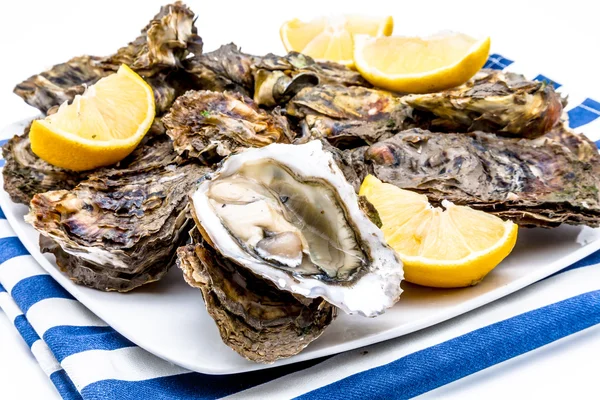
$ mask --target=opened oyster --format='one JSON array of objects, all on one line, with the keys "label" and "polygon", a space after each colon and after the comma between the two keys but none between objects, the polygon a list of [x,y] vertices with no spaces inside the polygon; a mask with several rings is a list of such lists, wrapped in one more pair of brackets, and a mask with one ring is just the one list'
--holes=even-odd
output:
[{"label": "opened oyster", "polygon": [[191,164],[179,165],[171,143],[167,136],[161,135],[135,150],[118,168],[99,169],[71,190],[56,190],[38,194],[33,197],[26,220],[46,238],[42,242],[42,249],[54,253],[59,267],[78,283],[102,290],[128,291],[142,284],[160,279],[172,264],[177,246],[185,240],[185,232],[188,227],[188,191],[207,169]]},{"label": "opened oyster", "polygon": [[277,142],[289,143],[293,138],[293,134],[288,126],[287,120],[276,111],[269,113],[259,108],[248,98],[238,93],[230,92],[196,91],[189,91],[184,95],[179,97],[169,112],[163,119],[168,135],[173,139],[175,150],[185,158],[196,158],[208,165],[215,163],[237,150],[249,147],[261,147]]},{"label": "opened oyster", "polygon": [[192,244],[178,249],[178,266],[183,270],[186,281],[192,286],[197,287],[201,290],[208,313],[215,320],[224,343],[246,358],[256,362],[270,363],[297,354],[313,341],[319,337],[334,318],[337,309],[321,299],[307,299],[278,289],[271,283],[259,278],[249,271],[218,255],[215,250],[206,245]]},{"label": "opened oyster", "polygon": [[330,153],[323,150],[321,142],[314,141],[303,145],[273,144],[260,149],[251,149],[229,157],[215,173],[201,183],[192,196],[193,210],[197,226],[205,239],[220,255],[272,283],[280,289],[308,298],[321,298],[347,312],[370,316],[378,315],[397,301],[401,293],[400,284],[403,277],[402,265],[394,251],[386,244],[382,233],[360,208],[354,189],[345,179]]},{"label": "opened oyster", "polygon": [[441,134],[417,129],[401,132],[391,138],[370,146],[344,152],[345,164],[354,167],[354,172],[348,179],[358,176],[360,181],[369,173],[387,183],[426,194],[431,202],[438,204],[444,200],[482,210],[512,220],[521,225],[551,227],[564,223],[577,225],[600,226],[600,157],[594,143],[585,138],[560,126],[550,134],[534,140],[508,138],[480,132],[469,134]]},{"label": "opened oyster", "polygon": [[517,137],[535,138],[551,130],[559,121],[563,108],[561,99],[551,86],[541,82],[527,80],[521,75],[489,69],[483,69],[468,82],[456,88],[436,93],[420,95],[410,95],[403,97],[402,101],[418,110],[430,112],[438,118],[424,117],[431,120],[427,126],[420,125],[434,131],[456,132],[473,131],[482,131]]}]

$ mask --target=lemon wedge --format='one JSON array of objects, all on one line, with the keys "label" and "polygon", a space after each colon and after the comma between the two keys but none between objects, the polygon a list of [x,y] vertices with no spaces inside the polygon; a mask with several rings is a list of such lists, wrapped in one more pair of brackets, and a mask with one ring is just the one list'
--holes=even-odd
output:
[{"label": "lemon wedge", "polygon": [[76,171],[88,170],[113,164],[123,159],[134,150],[151,126],[155,115],[155,104],[152,88],[137,74],[126,66],[122,64],[117,73],[101,79],[95,84],[87,88],[84,94],[76,96],[71,104],[64,103],[56,113],[41,120],[34,121],[31,127],[30,136],[32,151],[42,159],[53,165]]},{"label": "lemon wedge", "polygon": [[376,86],[393,91],[408,93],[426,93],[440,91],[463,84],[476,74],[484,65],[488,58],[490,46],[490,37],[477,40],[461,33],[449,33],[428,38],[406,37],[383,37],[375,38],[364,35],[354,37],[354,62],[356,68],[366,80]]},{"label": "lemon wedge", "polygon": [[373,36],[390,36],[393,30],[393,20],[392,16],[376,18],[352,15],[331,17],[323,17],[307,22],[296,19],[285,22],[280,29],[280,35],[286,51],[296,51],[307,55],[317,60],[338,62],[350,67],[353,65],[353,35],[358,34]]},{"label": "lemon wedge", "polygon": [[376,207],[382,221],[382,228],[386,241],[397,252],[404,263],[405,279],[410,282],[425,286],[445,288],[465,287],[478,283],[512,251],[516,242],[518,231],[517,225],[512,222],[503,220],[495,216],[463,206],[458,206],[446,201],[442,204],[445,209],[430,206],[426,196],[383,183],[372,175],[367,175],[360,188],[360,195],[364,195]]}]

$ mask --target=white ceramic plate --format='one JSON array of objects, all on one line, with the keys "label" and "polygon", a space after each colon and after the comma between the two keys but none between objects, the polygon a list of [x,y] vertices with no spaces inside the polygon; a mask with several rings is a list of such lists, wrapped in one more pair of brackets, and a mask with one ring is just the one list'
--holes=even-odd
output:
[{"label": "white ceramic plate", "polygon": [[[383,315],[372,319],[356,316],[340,315],[318,340],[311,344],[297,356],[268,365],[257,364],[246,360],[222,343],[215,324],[206,312],[200,291],[192,288],[184,282],[181,271],[175,267],[159,282],[148,285],[126,294],[107,293],[75,285],[57,269],[53,256],[40,254],[38,243],[38,233],[23,220],[28,208],[12,202],[5,191],[0,189],[0,204],[14,230],[32,256],[71,294],[128,339],[160,357],[194,371],[210,374],[229,374],[274,367],[338,353],[404,335],[436,324],[472,310],[516,291],[572,264],[600,248],[600,229],[566,226],[550,230],[538,229],[522,229],[515,249],[512,254],[477,286],[463,289],[442,290],[426,288],[404,283],[404,292],[399,303]],[[9,125],[0,134],[2,139],[22,132],[24,122]]]}]

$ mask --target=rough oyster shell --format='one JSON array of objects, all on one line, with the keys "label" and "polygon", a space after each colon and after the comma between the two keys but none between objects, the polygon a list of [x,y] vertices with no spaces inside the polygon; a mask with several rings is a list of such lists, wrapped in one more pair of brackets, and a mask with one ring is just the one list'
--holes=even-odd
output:
[{"label": "rough oyster shell", "polygon": [[177,264],[183,270],[186,281],[191,285],[201,290],[208,313],[215,321],[224,343],[246,358],[256,362],[268,363],[297,354],[313,341],[319,337],[335,316],[336,308],[321,299],[304,299],[295,297],[288,292],[278,290],[275,286],[266,281],[255,276],[249,271],[218,255],[215,251],[205,244],[190,244],[177,250]]},{"label": "rough oyster shell", "polygon": [[435,131],[455,132],[472,131],[484,131],[509,136],[535,138],[551,130],[559,121],[563,108],[562,101],[551,85],[536,81],[528,81],[521,75],[489,69],[483,69],[468,82],[456,88],[436,93],[420,95],[409,95],[402,98],[405,103],[417,109],[432,113],[438,118],[433,118],[428,126],[420,126]]},{"label": "rough oyster shell", "polygon": [[[2,148],[3,153],[6,163],[2,171],[4,179],[4,189],[11,197],[14,202],[28,205],[34,195],[52,190],[71,189],[77,185],[80,181],[86,178],[86,173],[79,173],[54,166],[43,161],[32,152],[29,139],[30,124],[21,136],[13,136]],[[138,165],[139,154],[148,150],[144,147],[146,142],[156,136],[164,134],[164,127],[160,119],[156,118],[144,140],[132,154],[116,165],[117,168],[122,167],[127,168],[133,162]]]},{"label": "rough oyster shell", "polygon": [[126,64],[144,77],[154,90],[158,115],[166,111],[180,91],[181,78],[175,70],[191,52],[199,54],[202,50],[202,42],[193,24],[194,14],[180,1],[162,7],[160,11],[142,31],[141,35],[127,46],[119,49],[115,55],[104,57],[83,56],[74,58],[65,63],[55,65],[49,70],[30,77],[15,87],[14,92],[27,103],[45,113],[52,107],[72,100],[75,96],[84,92],[86,86],[94,84],[101,78],[116,72],[122,63]]},{"label": "rough oyster shell", "polygon": [[595,148],[595,144],[584,136],[573,133],[560,125],[549,134],[534,140],[508,138],[480,132],[469,134],[441,134],[417,129],[401,132],[391,138],[369,146],[341,153],[345,165],[353,168],[347,179],[359,179],[355,186],[369,173],[387,183],[426,194],[431,202],[438,204],[445,199],[456,204],[467,205],[514,221],[523,226],[555,227],[562,223],[578,225],[600,226],[600,156]]},{"label": "rough oyster shell", "polygon": [[170,141],[166,136],[160,136],[137,149],[119,168],[105,168],[93,173],[71,190],[58,190],[37,194],[32,199],[26,221],[33,225],[35,229],[55,243],[45,240],[43,248],[54,253],[58,264],[74,281],[102,290],[128,291],[140,285],[160,278],[172,264],[176,249],[185,239],[183,233],[188,226],[188,191],[208,169],[193,164],[179,165]]},{"label": "rough oyster shell", "polygon": [[371,144],[389,137],[401,130],[412,127],[413,122],[410,118],[412,109],[401,102],[399,97],[386,91],[354,86],[347,87],[338,85],[322,85],[303,89],[288,103],[286,111],[289,116],[295,119],[300,119],[301,136],[295,143],[300,143],[315,139],[324,138],[337,147],[344,148],[352,148],[367,144]]},{"label": "rough oyster shell", "polygon": [[255,68],[254,100],[258,105],[270,107],[286,103],[304,88],[320,85],[364,86],[370,87],[369,83],[357,72],[337,63],[315,62],[311,57],[295,52],[290,52],[284,57],[268,54],[260,59]]},{"label": "rough oyster shell", "polygon": [[215,163],[232,153],[247,147],[262,147],[272,143],[279,142],[289,143],[293,136],[286,119],[280,115],[277,110],[271,113],[258,108],[250,99],[238,93],[230,92],[196,91],[189,91],[184,95],[179,97],[169,112],[163,119],[168,135],[173,139],[175,150],[185,158],[196,158],[208,165]]},{"label": "rough oyster shell", "polygon": [[253,70],[253,66],[258,62],[259,58],[254,56],[243,53],[235,44],[232,43],[222,46],[216,50],[208,53],[201,54],[197,54],[193,57],[186,60],[183,63],[185,69],[189,74],[190,80],[194,81],[194,86],[199,89],[215,91],[221,92],[225,91],[236,92],[248,97],[252,97],[254,85]]},{"label": "rough oyster shell", "polygon": [[321,142],[314,141],[303,145],[273,144],[260,149],[250,149],[226,159],[217,171],[201,183],[192,196],[193,210],[197,226],[205,239],[219,254],[275,284],[278,288],[309,298],[321,297],[346,312],[370,316],[378,315],[397,301],[401,293],[400,284],[403,277],[402,264],[395,253],[386,243],[381,232],[360,209],[356,193],[345,179],[330,153],[323,150]]},{"label": "rough oyster shell", "polygon": [[4,179],[4,189],[10,196],[13,202],[20,203],[28,205],[33,195],[50,190],[71,189],[84,178],[82,174],[53,166],[40,159],[32,152],[29,139],[30,124],[22,135],[11,138],[2,148],[3,155],[6,162],[2,171]]},{"label": "rough oyster shell", "polygon": [[163,6],[160,10],[142,31],[140,36],[126,46],[118,50],[116,54],[102,59],[99,64],[104,68],[116,71],[121,64],[126,64],[144,77],[149,77],[162,70],[182,66],[182,60],[186,59],[188,55],[202,53],[203,43],[194,24],[195,15],[187,6],[180,1]]}]

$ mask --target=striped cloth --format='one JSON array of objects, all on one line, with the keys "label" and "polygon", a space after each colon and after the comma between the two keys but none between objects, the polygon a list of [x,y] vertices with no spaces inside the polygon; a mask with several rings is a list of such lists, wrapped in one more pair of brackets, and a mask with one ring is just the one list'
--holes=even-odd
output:
[{"label": "striped cloth", "polygon": [[[321,359],[238,375],[212,376],[191,372],[156,357],[133,344],[93,314],[61,287],[39,266],[17,238],[0,209],[0,306],[11,320],[62,397],[66,399],[178,399],[263,398],[339,399],[388,398],[403,399],[413,397],[600,323],[600,252],[593,254],[560,272],[512,295],[457,318],[413,334],[360,349]],[[561,91],[570,94],[571,107],[568,111],[571,126],[585,132],[594,140],[600,139],[600,103],[589,98],[577,97],[563,87]],[[485,67],[518,71],[561,87],[559,83],[521,67],[508,58],[493,53]]]}]

